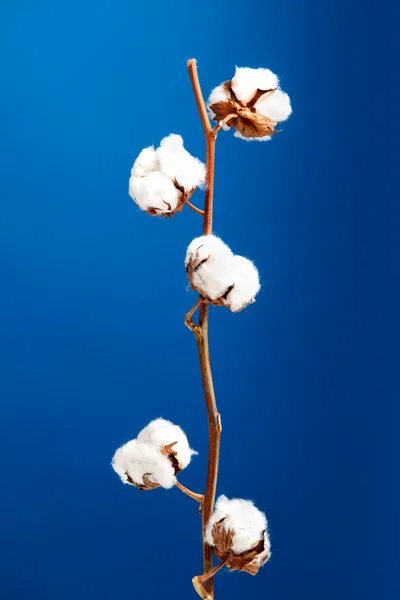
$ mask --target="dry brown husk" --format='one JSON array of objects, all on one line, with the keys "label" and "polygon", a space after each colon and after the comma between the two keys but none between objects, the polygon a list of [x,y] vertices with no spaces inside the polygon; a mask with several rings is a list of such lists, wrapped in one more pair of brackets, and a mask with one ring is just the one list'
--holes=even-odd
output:
[{"label": "dry brown husk", "polygon": [[257,103],[261,101],[276,90],[257,90],[249,102],[245,103],[237,99],[232,89],[231,81],[228,81],[223,84],[227,94],[227,99],[210,105],[210,108],[215,114],[214,120],[218,122],[223,121],[229,117],[230,114],[234,116],[224,123],[233,128],[246,138],[257,138],[274,135],[277,131],[275,129],[277,123],[265,116],[257,113],[256,108]]}]

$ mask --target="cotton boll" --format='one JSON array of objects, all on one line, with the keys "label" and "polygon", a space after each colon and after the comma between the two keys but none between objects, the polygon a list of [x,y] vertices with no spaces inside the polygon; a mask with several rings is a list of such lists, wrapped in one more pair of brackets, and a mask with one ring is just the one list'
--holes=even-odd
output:
[{"label": "cotton boll", "polygon": [[199,268],[194,271],[192,277],[192,285],[204,296],[212,300],[216,300],[223,296],[233,285],[234,281],[234,274],[232,266],[232,258],[230,257],[226,260],[209,260],[200,265]]},{"label": "cotton boll", "polygon": [[281,122],[287,119],[291,114],[292,110],[289,95],[282,91],[283,90],[278,89],[266,98],[255,105],[257,112],[269,118],[273,121]]},{"label": "cotton boll", "polygon": [[135,177],[141,177],[157,169],[157,163],[156,152],[153,146],[151,146],[142,150],[136,160],[131,171],[131,175]]},{"label": "cotton boll", "polygon": [[152,444],[138,442],[135,451],[135,457],[129,462],[127,472],[129,476],[135,483],[144,484],[143,476],[149,474],[149,478],[152,482],[157,483],[162,487],[166,489],[170,489],[175,485],[176,481],[174,469],[168,457],[164,455]]},{"label": "cotton boll", "polygon": [[270,544],[267,531],[267,521],[264,514],[256,508],[251,501],[240,499],[234,499],[230,500],[222,495],[216,503],[215,510],[206,527],[205,537],[208,544],[212,546],[215,554],[225,565],[231,571],[239,570],[255,576],[263,564],[270,558]]},{"label": "cotton boll", "polygon": [[146,176],[137,178],[131,176],[129,183],[129,192],[131,196],[142,210],[146,211],[150,209],[157,209],[161,215],[172,211],[177,207],[179,196],[179,192],[169,178],[157,171],[153,171]]},{"label": "cotton boll", "polygon": [[159,171],[172,181],[176,181],[187,192],[203,184],[205,180],[205,165],[198,159],[192,156],[184,149],[182,139],[180,136],[172,134],[163,140],[156,152]]},{"label": "cotton boll", "polygon": [[252,302],[260,287],[258,272],[252,261],[240,256],[235,256],[227,245],[222,242],[217,236],[202,236],[192,241],[187,250],[185,263],[189,280],[193,289],[197,290],[203,297],[215,305],[225,305],[233,312],[237,312],[243,309]]},{"label": "cotton boll", "polygon": [[170,450],[176,454],[180,469],[186,468],[190,462],[193,455],[198,453],[191,449],[186,435],[180,427],[165,419],[160,418],[151,422],[139,433],[138,438],[139,442],[145,442],[151,444],[157,448],[161,448],[167,446],[176,442]]},{"label": "cotton boll", "polygon": [[186,435],[181,428],[164,419],[156,419],[140,432],[138,438],[130,441],[122,446],[116,451],[112,460],[112,466],[123,482],[135,485],[140,489],[152,489],[160,486],[168,489],[174,486],[176,482],[176,473],[186,467],[190,462],[191,458],[196,452],[190,448]]},{"label": "cotton boll", "polygon": [[185,263],[186,267],[191,261],[196,260],[201,261],[208,258],[209,256],[214,259],[225,260],[232,258],[233,254],[229,247],[218,237],[214,235],[206,235],[194,239],[190,244],[187,249]]},{"label": "cotton boll", "polygon": [[175,134],[171,134],[162,140],[159,148],[155,150],[153,146],[144,149],[137,158],[132,168],[129,183],[129,194],[141,209],[153,215],[167,215],[171,216],[174,212],[182,210],[184,203],[188,198],[185,192],[189,193],[204,183],[206,174],[205,165],[199,160],[191,155],[184,149],[182,136]]},{"label": "cotton boll", "polygon": [[124,483],[129,483],[128,477],[138,486],[145,486],[144,475],[154,484],[158,484],[162,487],[168,489],[174,486],[176,481],[174,469],[168,457],[162,454],[158,448],[150,444],[141,442],[136,439],[129,442],[118,449],[115,454],[112,461],[112,466]]},{"label": "cotton boll", "polygon": [[232,312],[238,312],[244,308],[253,301],[260,288],[259,275],[256,266],[248,259],[237,255],[232,258],[232,267],[234,275],[234,286],[224,302],[228,306]]},{"label": "cotton boll", "polygon": [[233,534],[233,544],[231,549],[233,553],[240,554],[251,549],[262,539],[267,527],[267,521],[265,516],[250,500],[236,499],[229,499],[225,496],[221,496],[216,503],[215,510],[208,523],[206,530],[206,540],[209,545],[214,546],[214,542],[212,530],[214,525],[223,519],[223,526],[226,531],[232,530]]},{"label": "cotton boll", "polygon": [[248,142],[251,141],[256,141],[260,142],[264,141],[268,141],[272,139],[272,136],[254,137],[244,137],[239,131],[235,131],[234,135],[235,137],[243,140]]},{"label": "cotton boll", "polygon": [[[291,112],[290,101],[289,97],[279,89],[279,79],[271,70],[261,68],[255,69],[244,67],[236,67],[235,75],[231,81],[221,85],[213,90],[208,101],[208,110],[212,118],[219,123],[223,123],[225,119],[229,119],[229,127],[223,125],[224,129],[231,128],[235,129],[235,137],[248,141],[269,141],[276,132],[275,128],[278,122],[288,118]],[[263,100],[264,92],[269,92],[271,97]]]},{"label": "cotton boll", "polygon": [[263,90],[267,90],[277,88],[279,84],[278,77],[273,72],[268,69],[259,68],[255,69],[244,67],[245,68],[236,67],[235,75],[231,82],[233,91],[238,99],[246,103],[250,101],[258,89]]}]

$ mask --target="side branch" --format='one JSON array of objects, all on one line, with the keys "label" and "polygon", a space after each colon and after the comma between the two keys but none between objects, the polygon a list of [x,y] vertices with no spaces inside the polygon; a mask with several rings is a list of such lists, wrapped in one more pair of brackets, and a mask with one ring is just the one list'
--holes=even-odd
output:
[{"label": "side branch", "polygon": [[190,490],[181,484],[180,482],[176,481],[176,487],[182,492],[186,495],[198,502],[202,505],[204,499],[204,495],[196,493]]},{"label": "side branch", "polygon": [[194,323],[193,318],[193,316],[196,311],[201,304],[202,300],[200,297],[199,299],[193,307],[185,316],[184,324],[193,332],[195,336],[199,334],[200,330],[200,327]]},{"label": "side branch", "polygon": [[209,572],[203,575],[199,576],[195,576],[192,580],[193,585],[199,596],[204,600],[210,600],[211,596],[207,592],[204,586],[205,582],[215,575],[215,574],[225,566],[227,559],[226,559],[221,562]]},{"label": "side branch", "polygon": [[195,212],[200,215],[204,217],[204,211],[200,209],[188,201],[187,200],[185,204]]}]

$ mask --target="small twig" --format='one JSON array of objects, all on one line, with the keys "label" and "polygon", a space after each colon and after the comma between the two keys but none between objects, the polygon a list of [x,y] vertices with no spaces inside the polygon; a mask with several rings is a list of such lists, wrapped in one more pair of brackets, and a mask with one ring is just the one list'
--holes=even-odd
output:
[{"label": "small twig", "polygon": [[212,577],[220,570],[224,567],[228,559],[229,558],[226,558],[222,561],[210,571],[200,576],[197,576],[197,578],[202,584],[206,581],[211,577]]},{"label": "small twig", "polygon": [[229,115],[219,122],[217,124],[212,130],[211,135],[214,137],[216,137],[221,128],[228,123],[232,118],[236,118],[238,116],[234,114],[229,114]]},{"label": "small twig", "polygon": [[204,583],[214,576],[218,571],[224,567],[228,559],[226,558],[210,571],[200,576],[195,576],[192,580],[193,585],[196,591],[200,597],[204,600],[212,600],[212,597],[204,587]]},{"label": "small twig", "polygon": [[195,335],[197,330],[198,331],[199,327],[194,322],[192,318],[194,314],[200,305],[202,301],[202,300],[201,296],[191,310],[187,313],[186,312],[184,323]]},{"label": "small twig", "polygon": [[181,484],[180,482],[176,481],[176,487],[185,494],[196,501],[200,503],[200,505],[202,504],[204,499],[204,495],[196,493],[190,490]]},{"label": "small twig", "polygon": [[204,217],[204,211],[198,208],[191,203],[187,201],[184,203],[195,212],[200,215]]}]

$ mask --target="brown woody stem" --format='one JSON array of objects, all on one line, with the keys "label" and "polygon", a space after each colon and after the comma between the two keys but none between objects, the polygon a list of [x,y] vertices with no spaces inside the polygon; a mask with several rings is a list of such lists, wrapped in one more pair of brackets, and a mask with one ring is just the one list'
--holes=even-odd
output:
[{"label": "brown woody stem", "polygon": [[[189,313],[193,327],[191,327],[196,339],[198,350],[203,387],[208,420],[209,438],[208,472],[202,512],[203,562],[203,574],[211,574],[205,582],[204,587],[212,600],[214,598],[212,549],[205,540],[205,530],[212,513],[215,501],[219,459],[221,424],[220,416],[217,409],[211,371],[208,340],[208,304],[200,299],[200,313],[198,326],[194,326],[191,318],[194,312]],[[212,221],[215,151],[216,132],[213,132],[207,113],[198,77],[196,61],[193,59],[188,61],[188,69],[206,140],[206,185],[203,234],[208,235],[212,234]]]},{"label": "brown woody stem", "polygon": [[199,494],[192,491],[187,488],[180,483],[180,482],[176,481],[176,487],[181,491],[188,496],[201,504],[203,503],[204,497],[202,494]]}]

